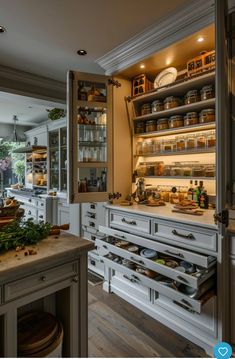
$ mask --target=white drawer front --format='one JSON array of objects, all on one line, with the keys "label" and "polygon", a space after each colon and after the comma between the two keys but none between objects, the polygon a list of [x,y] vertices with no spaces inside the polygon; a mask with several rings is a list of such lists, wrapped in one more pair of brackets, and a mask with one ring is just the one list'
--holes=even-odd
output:
[{"label": "white drawer front", "polygon": [[52,284],[76,275],[78,271],[77,262],[71,262],[73,263],[68,263],[36,274],[31,276],[26,277],[22,279],[17,280],[4,285],[4,300],[5,302],[16,298],[29,293],[39,290]]},{"label": "white drawer front", "polygon": [[103,261],[100,257],[96,255],[91,252],[89,252],[88,255],[88,268],[96,272],[102,272],[102,276],[103,275],[104,269],[104,265]]},{"label": "white drawer front", "polygon": [[216,258],[211,256],[192,252],[173,246],[162,243],[154,239],[154,240],[144,238],[134,235],[120,231],[111,228],[100,226],[99,228],[101,232],[115,237],[119,239],[123,239],[137,245],[156,250],[164,254],[172,256],[195,264],[203,267],[208,268],[216,262]]},{"label": "white drawer front", "polygon": [[96,239],[96,245],[102,248],[123,258],[130,260],[135,263],[150,269],[154,271],[158,274],[161,274],[178,282],[180,282],[196,289],[209,278],[215,273],[215,267],[211,268],[209,271],[199,278],[196,277],[189,274],[183,273],[172,268],[154,262],[153,260],[145,258],[137,254],[132,253],[127,250],[120,248],[108,243],[104,240]]},{"label": "white drawer front", "polygon": [[89,216],[84,216],[82,221],[82,225],[88,228],[97,229],[98,229],[98,222],[95,218],[87,217]]},{"label": "white drawer front", "polygon": [[231,236],[233,237],[230,237],[230,254],[234,256],[235,258],[235,236]]},{"label": "white drawer front", "polygon": [[185,244],[189,245],[193,247],[198,247],[210,250],[217,251],[217,234],[213,231],[207,230],[200,228],[195,229],[183,224],[182,225],[178,224],[173,224],[169,222],[155,221],[154,224],[154,236],[158,237],[165,237],[168,239],[173,240],[175,244],[181,245]]},{"label": "white drawer front", "polygon": [[40,201],[38,199],[36,204],[39,210],[41,209],[44,210],[45,206],[45,202],[44,201]]},{"label": "white drawer front", "polygon": [[150,234],[151,230],[151,220],[147,218],[144,218],[130,214],[122,213],[124,212],[119,212],[111,211],[110,214],[110,226],[113,227],[118,228],[122,228],[131,232],[137,232]]},{"label": "white drawer front", "polygon": [[31,218],[32,218],[36,219],[37,215],[37,211],[36,209],[32,207],[32,208],[28,206],[22,206],[22,209],[23,207],[25,211],[24,216],[25,214],[26,219]]},{"label": "white drawer front", "polygon": [[38,221],[45,221],[46,219],[45,212],[41,210],[39,211],[38,212]]},{"label": "white drawer front", "polygon": [[150,289],[145,286],[132,282],[131,278],[130,278],[126,275],[115,271],[115,275],[113,277],[112,275],[111,286],[111,291],[114,290],[115,292],[115,287],[116,287],[131,296],[135,297],[139,300],[141,299],[150,302],[151,289]]},{"label": "white drawer front", "polygon": [[109,267],[128,276],[134,283],[138,283],[154,290],[163,295],[176,301],[182,305],[186,308],[199,313],[201,312],[203,303],[204,303],[203,299],[199,300],[193,299],[186,295],[182,293],[171,288],[161,284],[157,281],[153,279],[148,278],[120,264],[118,264],[104,257],[103,259],[105,264]]}]

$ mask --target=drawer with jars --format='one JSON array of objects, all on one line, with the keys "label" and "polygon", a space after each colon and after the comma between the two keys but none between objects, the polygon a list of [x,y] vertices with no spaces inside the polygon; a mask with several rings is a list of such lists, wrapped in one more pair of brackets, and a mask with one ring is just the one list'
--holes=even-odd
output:
[{"label": "drawer with jars", "polygon": [[198,153],[205,152],[214,152],[216,144],[216,138],[215,131],[207,131],[209,132],[197,133],[189,133],[191,134],[177,136],[169,139],[152,139],[141,141],[136,142],[136,156],[155,156],[171,154],[171,155],[176,154]]},{"label": "drawer with jars", "polygon": [[196,254],[194,260],[190,262],[178,256],[179,249],[168,245],[169,250],[161,249],[161,244],[153,241],[132,236],[134,241],[126,241],[109,235],[101,240],[99,239],[96,244],[104,248],[110,252],[104,256],[104,261],[105,265],[111,268],[127,275],[133,282],[138,283],[176,300],[185,305],[186,309],[190,308],[193,311],[200,313],[205,299],[205,293],[208,297],[208,291],[212,291],[215,286],[216,262],[215,258],[211,261],[209,267],[204,267],[198,264],[202,260],[199,258],[206,255]]}]

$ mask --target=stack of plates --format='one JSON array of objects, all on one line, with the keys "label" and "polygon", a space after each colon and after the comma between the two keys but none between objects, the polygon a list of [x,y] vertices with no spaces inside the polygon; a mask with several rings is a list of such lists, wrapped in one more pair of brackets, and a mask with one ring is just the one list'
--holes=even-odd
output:
[{"label": "stack of plates", "polygon": [[157,258],[157,252],[155,250],[149,249],[143,249],[142,251],[141,249],[140,255],[143,257],[151,259],[153,258]]}]

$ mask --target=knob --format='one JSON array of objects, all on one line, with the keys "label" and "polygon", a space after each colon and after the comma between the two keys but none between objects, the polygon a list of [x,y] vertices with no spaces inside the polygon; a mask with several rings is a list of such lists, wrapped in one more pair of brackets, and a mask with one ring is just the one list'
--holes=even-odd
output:
[{"label": "knob", "polygon": [[42,281],[46,281],[46,276],[41,276],[40,279]]},{"label": "knob", "polygon": [[39,215],[39,218],[43,219],[43,215]]},{"label": "knob", "polygon": [[74,283],[78,283],[78,277],[74,277],[72,280]]},{"label": "knob", "polygon": [[32,201],[31,197],[28,201],[28,202],[32,202]]}]

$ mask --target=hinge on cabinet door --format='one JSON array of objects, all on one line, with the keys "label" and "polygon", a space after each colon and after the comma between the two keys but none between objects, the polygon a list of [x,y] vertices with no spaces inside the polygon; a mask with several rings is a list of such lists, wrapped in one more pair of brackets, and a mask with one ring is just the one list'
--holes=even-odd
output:
[{"label": "hinge on cabinet door", "polygon": [[219,222],[225,225],[225,227],[228,227],[229,221],[229,213],[228,209],[225,209],[220,212],[221,213],[215,213],[214,216],[214,220],[216,225],[217,223],[218,222]]},{"label": "hinge on cabinet door", "polygon": [[126,102],[131,102],[131,96],[125,96],[124,99]]},{"label": "hinge on cabinet door", "polygon": [[121,85],[121,84],[118,80],[114,80],[110,78],[109,80],[108,78],[108,85],[112,85],[117,88],[122,86]]}]

